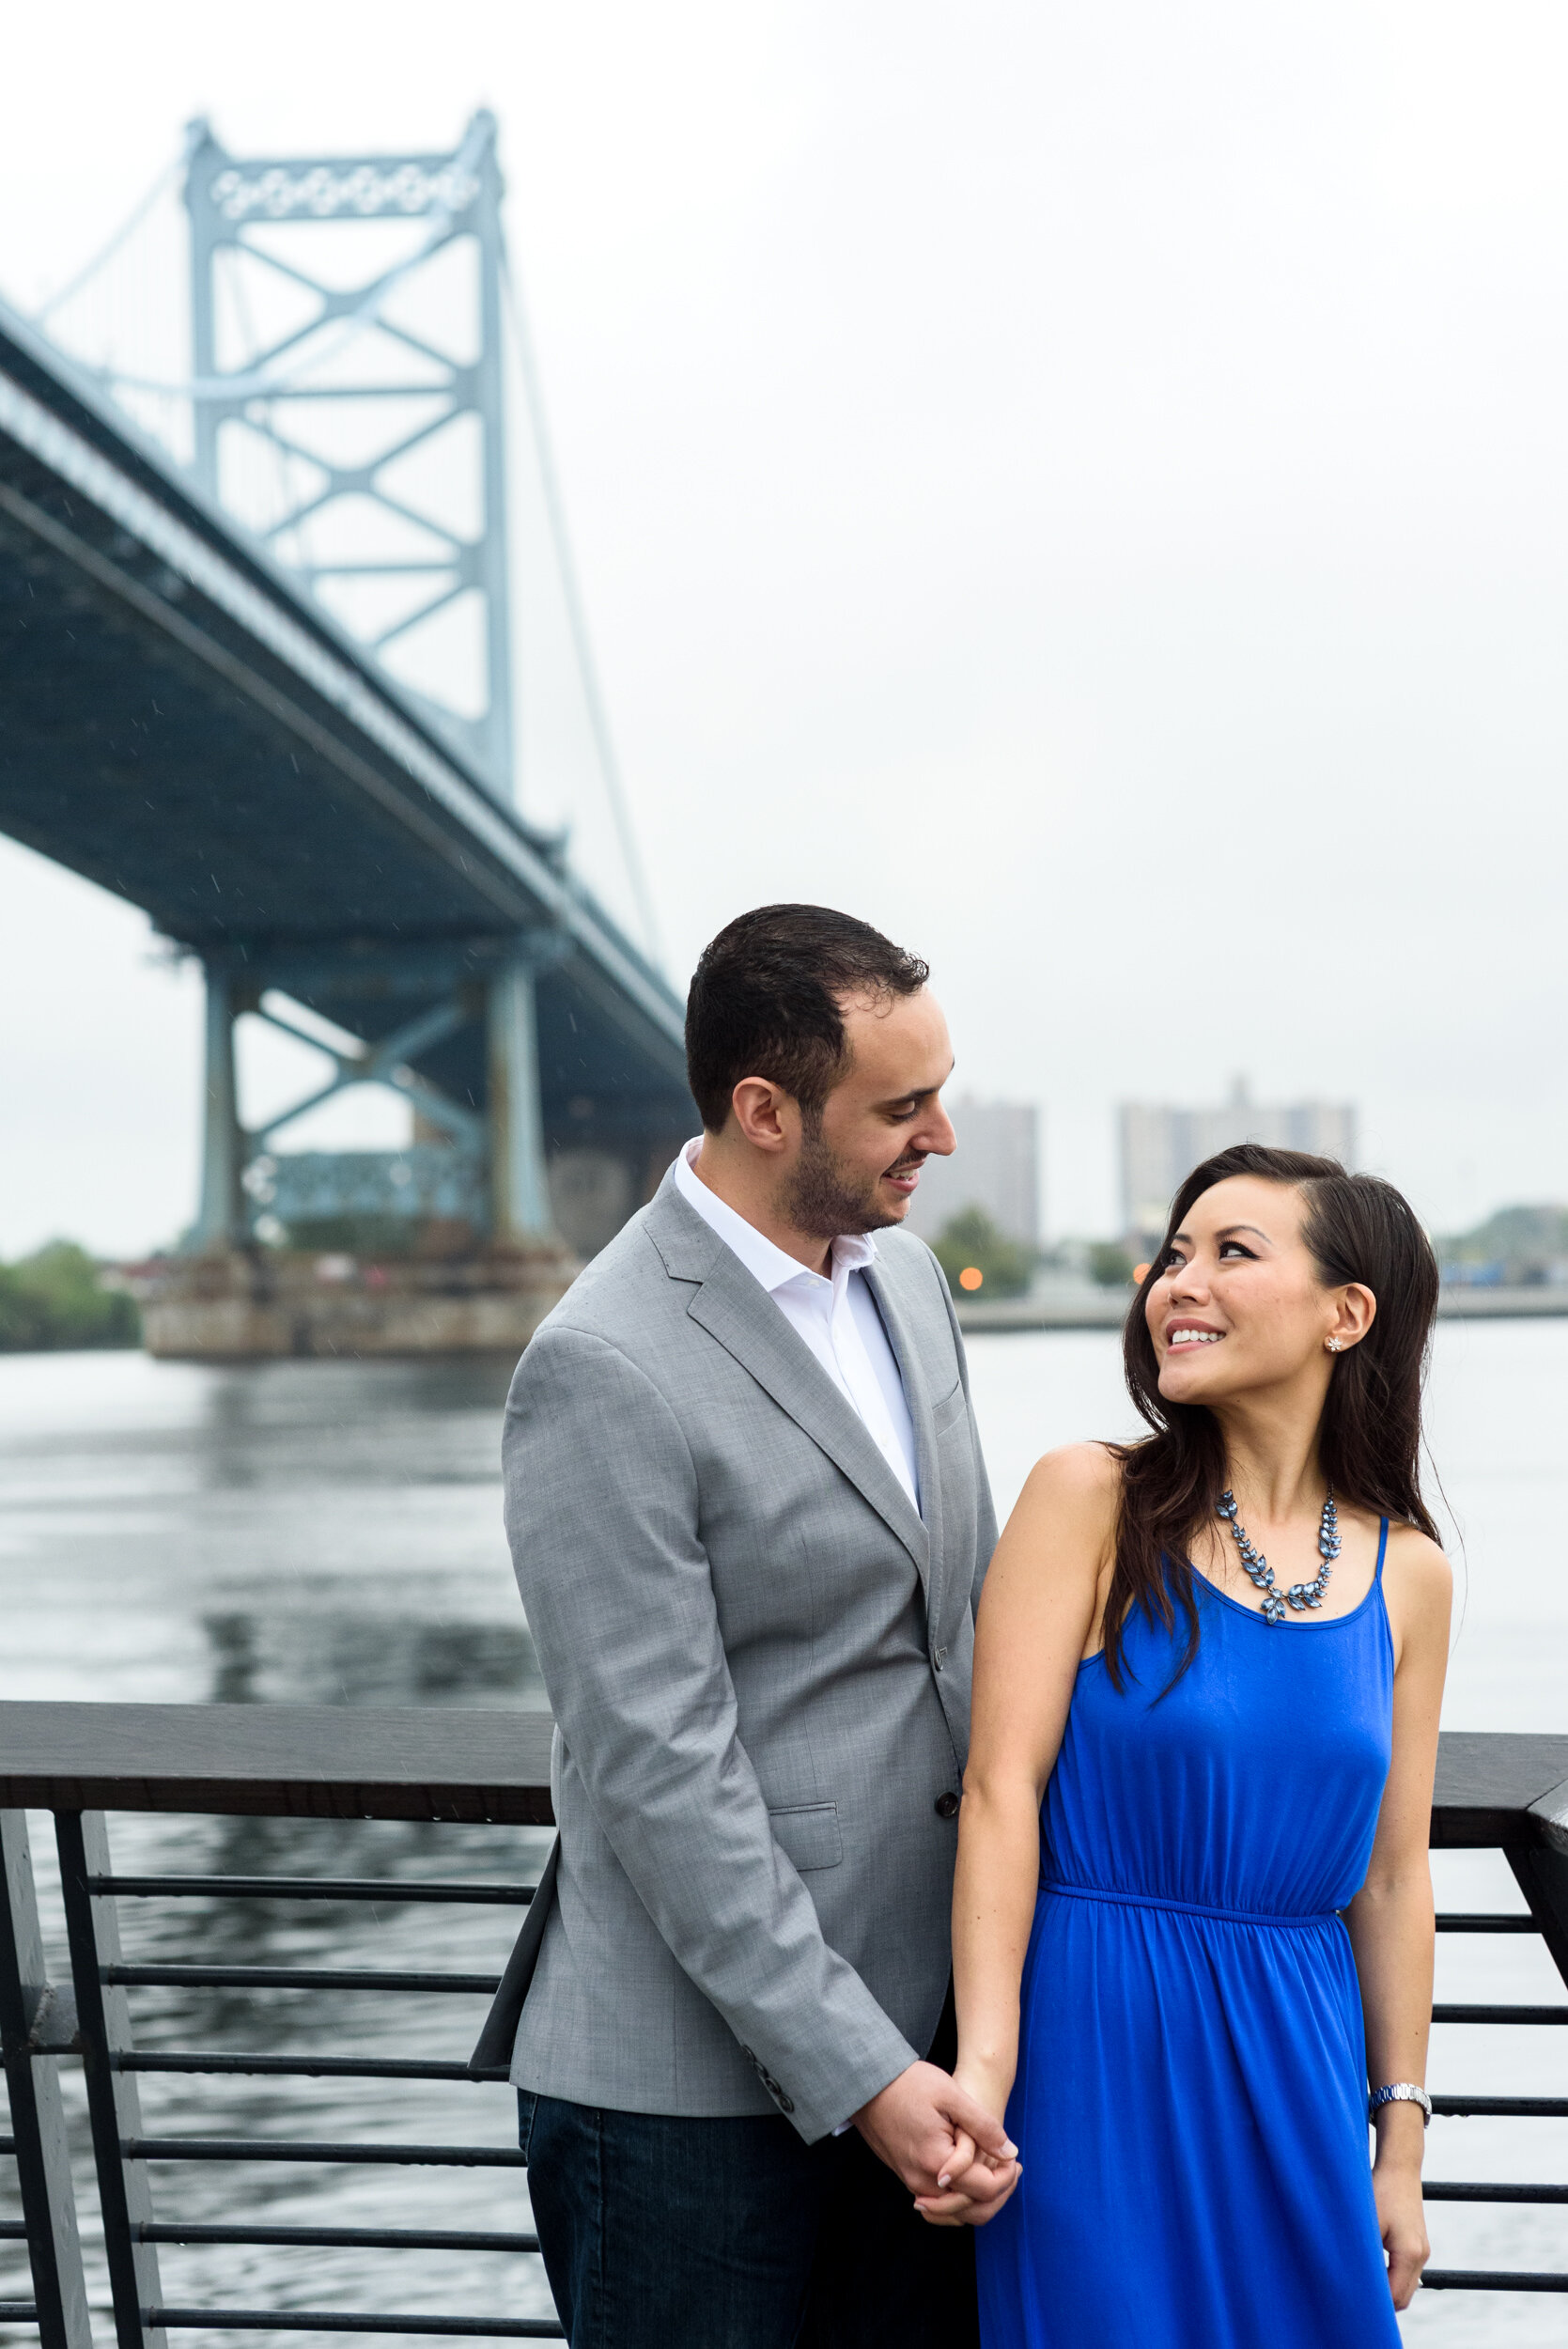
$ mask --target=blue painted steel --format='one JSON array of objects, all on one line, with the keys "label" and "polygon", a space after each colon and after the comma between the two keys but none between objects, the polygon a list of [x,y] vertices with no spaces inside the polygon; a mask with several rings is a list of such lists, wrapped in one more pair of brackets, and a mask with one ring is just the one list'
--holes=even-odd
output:
[{"label": "blue painted steel", "polygon": [[430,1218],[485,1227],[487,1213],[485,1159],[481,1152],[416,1144],[401,1151],[305,1152],[261,1156],[252,1163],[247,1188],[254,1206],[253,1222],[267,1215],[287,1228],[303,1221],[355,1216]]},{"label": "blue painted steel", "polygon": [[[493,116],[479,112],[455,152],[346,157],[234,158],[203,122],[193,126],[184,189],[191,233],[195,473],[208,495],[219,497],[225,434],[272,444],[285,495],[263,534],[275,557],[311,591],[335,593],[340,614],[365,579],[402,583],[395,612],[377,602],[359,640],[379,662],[441,613],[470,599],[482,639],[484,708],[469,716],[436,699],[423,703],[433,723],[505,801],[512,791],[509,590],[500,294],[502,191]],[[232,366],[222,366],[218,327],[219,270],[224,265],[263,280],[281,270],[292,293],[287,322]],[[397,461],[438,439],[483,517],[477,533],[442,506],[429,478],[415,507],[398,487]],[[378,505],[389,548],[380,555],[323,558],[336,500]],[[421,327],[414,314],[434,272],[466,251],[474,259],[469,316]],[[414,247],[389,269],[383,233],[359,237],[361,277],[346,283],[345,265],[364,223],[423,224]],[[332,262],[330,283],[310,274],[305,231],[322,228]],[[353,459],[342,458],[345,408],[352,412]],[[282,223],[293,232],[285,256],[271,241]],[[308,326],[298,316],[301,294],[319,306]],[[398,320],[391,334],[380,326],[389,302]],[[327,404],[335,412],[325,436],[320,424]],[[471,444],[459,439],[464,422],[475,427]]]},{"label": "blue painted steel", "polygon": [[[465,1137],[490,1108],[486,1012],[494,975],[524,953],[534,970],[540,1128],[547,1149],[598,1147],[623,1159],[639,1195],[694,1118],[685,1083],[680,1001],[566,865],[559,843],[526,824],[314,604],[52,347],[0,306],[0,830],[145,909],[163,933],[201,958],[241,1013],[270,991],[292,997],[397,1066],[422,1113]],[[232,1192],[218,1164],[204,1221],[218,1227]]]}]

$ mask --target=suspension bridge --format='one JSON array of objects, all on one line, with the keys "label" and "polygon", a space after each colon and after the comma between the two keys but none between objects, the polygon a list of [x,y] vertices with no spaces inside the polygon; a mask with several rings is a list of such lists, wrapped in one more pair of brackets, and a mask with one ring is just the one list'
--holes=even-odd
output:
[{"label": "suspension bridge", "polygon": [[[524,321],[507,279],[494,120],[480,114],[450,154],[236,159],[199,123],[181,160],[191,253],[190,374],[180,379],[86,363],[35,319],[0,307],[0,831],[136,905],[205,974],[206,1014],[200,1206],[180,1252],[149,1278],[144,1314],[153,1351],[206,1356],[520,1346],[576,1267],[643,1199],[690,1124],[678,1000],[662,975],[576,587]],[[585,706],[644,935],[613,917],[575,867],[565,834],[527,817],[515,793],[505,336],[507,310]],[[327,1052],[323,1081],[262,1122],[241,1119],[234,1029],[248,1014]],[[395,1151],[287,1149],[287,1129],[330,1097],[370,1083],[406,1098],[412,1139]],[[358,1230],[382,1236],[378,1264],[320,1240]],[[171,412],[188,420],[184,446],[146,421]]]}]

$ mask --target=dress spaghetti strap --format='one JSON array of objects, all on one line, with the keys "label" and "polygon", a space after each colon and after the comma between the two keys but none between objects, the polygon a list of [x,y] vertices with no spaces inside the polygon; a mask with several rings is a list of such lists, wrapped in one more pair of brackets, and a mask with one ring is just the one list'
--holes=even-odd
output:
[{"label": "dress spaghetti strap", "polygon": [[1384,1565],[1390,1522],[1388,1517],[1383,1517],[1380,1522],[1380,1536],[1374,1576],[1374,1586],[1380,1583]]}]

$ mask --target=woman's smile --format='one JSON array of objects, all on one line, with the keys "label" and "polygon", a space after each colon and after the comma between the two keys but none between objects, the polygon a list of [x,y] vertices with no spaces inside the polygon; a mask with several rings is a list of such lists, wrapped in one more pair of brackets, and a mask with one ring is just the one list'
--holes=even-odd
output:
[{"label": "woman's smile", "polygon": [[1164,1334],[1166,1346],[1171,1351],[1219,1343],[1226,1333],[1213,1327],[1188,1318],[1181,1318],[1168,1324]]}]

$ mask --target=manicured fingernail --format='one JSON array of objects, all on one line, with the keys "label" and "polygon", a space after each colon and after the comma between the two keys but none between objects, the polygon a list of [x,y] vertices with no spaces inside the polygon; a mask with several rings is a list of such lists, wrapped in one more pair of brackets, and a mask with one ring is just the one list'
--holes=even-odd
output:
[{"label": "manicured fingernail", "polygon": [[944,2173],[939,2175],[938,2180],[939,2187],[945,2190],[951,2183],[951,2173]]},{"label": "manicured fingernail", "polygon": [[1009,2140],[1004,2140],[1002,2151],[1005,2157],[1009,2159],[1017,2159],[1017,2148]]}]

